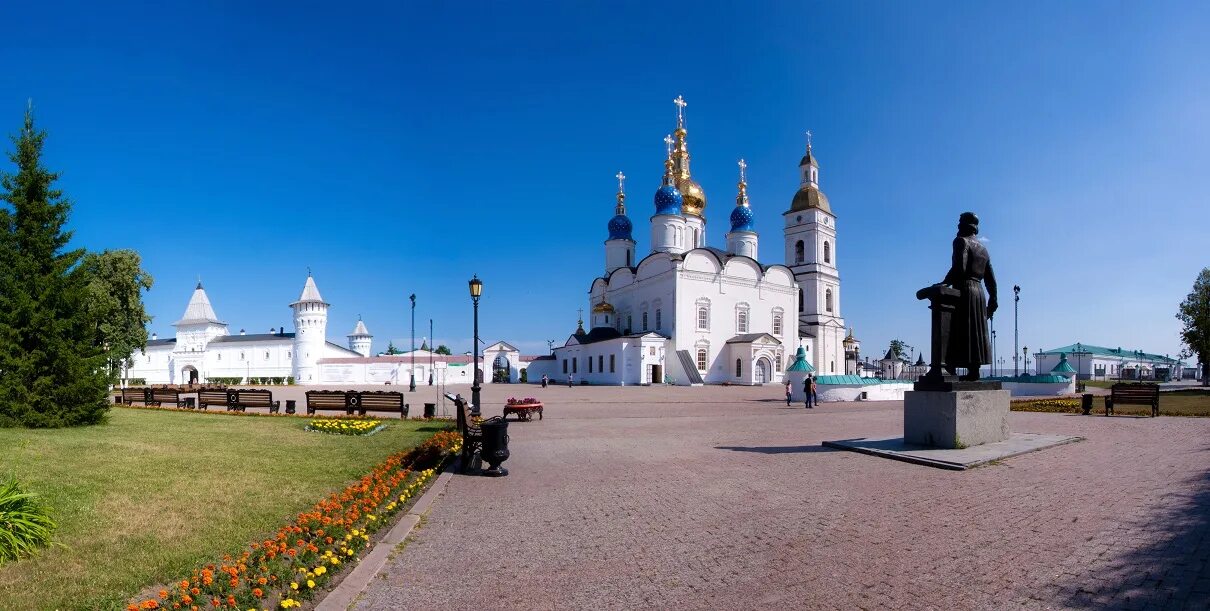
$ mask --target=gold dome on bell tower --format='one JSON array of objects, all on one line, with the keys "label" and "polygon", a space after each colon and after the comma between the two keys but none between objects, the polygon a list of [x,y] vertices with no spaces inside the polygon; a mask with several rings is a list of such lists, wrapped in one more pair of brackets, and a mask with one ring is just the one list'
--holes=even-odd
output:
[{"label": "gold dome on bell tower", "polygon": [[684,126],[684,109],[687,104],[681,95],[674,100],[677,107],[677,128],[675,132],[675,147],[672,153],[675,181],[677,188],[683,196],[682,213],[702,217],[706,206],[706,196],[702,188],[691,176],[689,163],[690,159],[686,141],[687,131]]}]

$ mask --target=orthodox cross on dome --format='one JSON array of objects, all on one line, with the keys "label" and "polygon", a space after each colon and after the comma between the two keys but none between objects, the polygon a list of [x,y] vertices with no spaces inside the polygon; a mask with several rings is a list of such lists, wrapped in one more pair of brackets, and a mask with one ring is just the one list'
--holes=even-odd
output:
[{"label": "orthodox cross on dome", "polygon": [[668,157],[671,157],[673,148],[674,140],[672,136],[668,133],[663,140],[666,145],[666,153]]},{"label": "orthodox cross on dome", "polygon": [[618,189],[619,193],[624,193],[624,181],[626,177],[623,172],[619,171],[615,176],[618,180]]},{"label": "orthodox cross on dome", "polygon": [[748,165],[742,157],[738,162],[738,166],[740,170],[740,183],[746,183],[746,169]]},{"label": "orthodox cross on dome", "polygon": [[677,124],[678,128],[683,128],[684,122],[684,109],[687,104],[682,95],[678,95],[678,97],[672,101],[678,107],[677,112]]},{"label": "orthodox cross on dome", "polygon": [[807,140],[807,149],[809,153],[812,148],[812,134],[811,130],[807,130],[805,133]]}]

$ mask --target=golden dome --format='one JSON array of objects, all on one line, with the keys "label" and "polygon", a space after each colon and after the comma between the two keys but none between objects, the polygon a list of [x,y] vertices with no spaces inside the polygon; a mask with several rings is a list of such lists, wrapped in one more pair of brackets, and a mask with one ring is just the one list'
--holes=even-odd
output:
[{"label": "golden dome", "polygon": [[791,211],[801,211],[813,208],[819,209],[832,215],[832,212],[828,200],[825,194],[816,187],[812,185],[808,185],[801,188],[795,195],[792,202]]},{"label": "golden dome", "polygon": [[676,187],[681,193],[683,198],[682,211],[683,214],[691,214],[697,216],[702,216],[706,205],[706,197],[703,190],[699,184],[690,177],[676,179]]},{"label": "golden dome", "polygon": [[594,306],[592,309],[593,313],[612,313],[615,311],[614,307],[610,304],[606,302],[602,301]]}]

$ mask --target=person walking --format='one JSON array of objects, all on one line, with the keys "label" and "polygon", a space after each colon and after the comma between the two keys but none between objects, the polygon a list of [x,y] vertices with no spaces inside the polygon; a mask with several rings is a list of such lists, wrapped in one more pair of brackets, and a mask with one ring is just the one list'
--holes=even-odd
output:
[{"label": "person walking", "polygon": [[803,389],[805,397],[805,406],[807,410],[813,408],[812,402],[813,398],[813,394],[811,391],[812,379],[809,377],[803,381]]},{"label": "person walking", "polygon": [[789,406],[791,405],[792,388],[792,384],[791,380],[787,378],[785,382],[785,391],[786,405]]},{"label": "person walking", "polygon": [[817,384],[813,376],[809,376],[809,388],[813,404],[816,405],[818,404],[817,388]]},{"label": "person walking", "polygon": [[541,379],[541,387],[543,388],[547,388],[549,379],[548,380],[548,375],[544,374]]},{"label": "person walking", "polygon": [[573,380],[574,376],[571,374],[569,374],[568,379],[568,387],[571,388],[573,387]]}]

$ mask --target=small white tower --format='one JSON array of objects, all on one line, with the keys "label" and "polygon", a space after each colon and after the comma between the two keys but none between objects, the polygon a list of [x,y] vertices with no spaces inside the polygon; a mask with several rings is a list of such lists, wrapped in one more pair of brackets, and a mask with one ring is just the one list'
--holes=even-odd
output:
[{"label": "small white tower", "polygon": [[352,333],[348,335],[348,344],[349,348],[365,357],[371,356],[372,335],[368,331],[359,315],[359,319]]},{"label": "small white tower", "polygon": [[310,273],[298,300],[291,305],[295,330],[293,349],[293,371],[296,384],[317,384],[319,380],[317,361],[322,357],[326,342],[326,328],[329,304],[324,302]]},{"label": "small white tower", "polygon": [[820,375],[838,374],[844,371],[845,356],[843,342],[846,330],[840,307],[840,281],[837,268],[836,241],[836,221],[827,198],[819,188],[819,166],[813,154],[809,131],[806,153],[800,162],[801,182],[790,209],[784,213],[785,229],[786,262],[793,272],[800,288],[799,322],[801,335],[816,336],[815,366]]},{"label": "small white tower", "polygon": [[665,171],[662,185],[657,191],[654,197],[655,213],[651,218],[652,244],[652,251],[679,254],[688,250],[686,224],[685,218],[680,214],[684,200],[676,184],[673,171],[673,162],[671,156],[672,136],[666,136],[665,141],[668,147],[668,156],[665,160]]},{"label": "small white tower", "polygon": [[616,269],[623,267],[631,267],[635,265],[634,257],[635,243],[633,239],[633,224],[626,214],[624,186],[625,175],[620,171],[616,176],[618,183],[617,203],[615,209],[615,215],[608,223],[608,238],[605,242],[605,272],[606,276]]},{"label": "small white tower", "polygon": [[728,251],[736,255],[745,256],[757,261],[758,255],[758,237],[754,229],[754,216],[750,206],[746,189],[746,162],[741,158],[738,163],[740,174],[738,186],[737,204],[730,216],[731,231],[726,235]]}]

